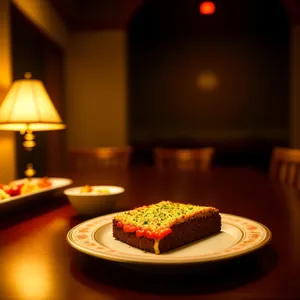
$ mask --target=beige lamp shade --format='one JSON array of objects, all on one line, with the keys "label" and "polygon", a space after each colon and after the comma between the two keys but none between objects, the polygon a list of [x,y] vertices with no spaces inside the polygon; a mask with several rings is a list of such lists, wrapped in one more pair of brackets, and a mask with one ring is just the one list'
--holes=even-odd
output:
[{"label": "beige lamp shade", "polygon": [[66,127],[54,106],[42,82],[39,80],[28,79],[32,76],[24,74],[27,79],[16,80],[12,85],[0,108],[0,130],[21,131],[31,130],[32,131],[37,131],[60,130]]}]

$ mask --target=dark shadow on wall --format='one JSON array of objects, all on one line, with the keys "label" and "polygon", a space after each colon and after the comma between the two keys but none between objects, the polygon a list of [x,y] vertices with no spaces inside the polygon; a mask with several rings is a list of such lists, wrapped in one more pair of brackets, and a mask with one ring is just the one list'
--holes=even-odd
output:
[{"label": "dark shadow on wall", "polygon": [[[259,144],[266,141],[268,150],[274,145],[287,144],[289,136],[289,25],[287,15],[280,1],[269,0],[263,1],[258,0],[244,1],[236,0],[226,1],[222,0],[216,1],[216,14],[204,16],[199,13],[199,1],[163,0],[146,1],[132,19],[129,28],[129,128],[130,141],[137,149],[151,149],[158,145],[187,147],[191,146],[214,145],[225,149],[219,163],[233,163],[226,153],[236,144]],[[248,147],[249,152],[239,163],[245,163],[251,152]]]}]

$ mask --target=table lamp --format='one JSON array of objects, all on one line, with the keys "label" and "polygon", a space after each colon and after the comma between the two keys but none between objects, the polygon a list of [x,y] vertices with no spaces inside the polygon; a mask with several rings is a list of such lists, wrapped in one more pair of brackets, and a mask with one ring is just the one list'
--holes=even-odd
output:
[{"label": "table lamp", "polygon": [[[9,91],[0,108],[0,130],[13,131],[18,131],[22,134],[24,134],[24,140],[23,145],[26,150],[31,151],[36,145],[35,140],[34,131],[42,131],[61,130],[66,127],[59,115],[46,90],[42,81],[31,79],[31,73],[27,72],[24,79],[14,81]],[[27,178],[33,177],[36,173],[31,163],[28,163],[25,172],[24,172]]]}]

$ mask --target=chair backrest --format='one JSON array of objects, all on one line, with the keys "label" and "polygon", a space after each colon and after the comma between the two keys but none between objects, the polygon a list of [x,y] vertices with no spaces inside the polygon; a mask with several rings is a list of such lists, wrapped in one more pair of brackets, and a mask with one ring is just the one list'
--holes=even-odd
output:
[{"label": "chair backrest", "polygon": [[182,149],[160,148],[154,148],[155,163],[156,167],[160,170],[169,169],[194,170],[198,170],[202,172],[206,172],[210,171],[213,157],[215,150],[213,147],[205,147],[207,148],[187,149]]},{"label": "chair backrest", "polygon": [[270,167],[269,174],[272,179],[277,179],[282,182],[293,185],[300,188],[300,149],[293,149],[289,148],[275,147],[273,150],[271,158],[271,163]]},{"label": "chair backrest", "polygon": [[77,149],[70,149],[68,152],[69,170],[96,170],[102,168],[118,168],[125,169],[129,166],[132,150],[132,146],[126,146],[122,147],[104,147]]}]

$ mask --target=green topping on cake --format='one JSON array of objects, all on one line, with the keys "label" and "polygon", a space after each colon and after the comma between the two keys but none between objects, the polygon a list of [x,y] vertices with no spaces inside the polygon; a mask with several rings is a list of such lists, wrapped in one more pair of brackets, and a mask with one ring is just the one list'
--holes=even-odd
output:
[{"label": "green topping on cake", "polygon": [[154,231],[158,229],[167,228],[171,227],[175,223],[182,222],[192,217],[201,217],[210,216],[213,212],[217,212],[218,210],[212,207],[201,206],[195,205],[178,203],[174,203],[169,201],[161,201],[161,202],[147,206],[140,207],[130,211],[119,214],[114,219],[123,223],[124,224],[133,225],[144,229],[146,228]]}]

